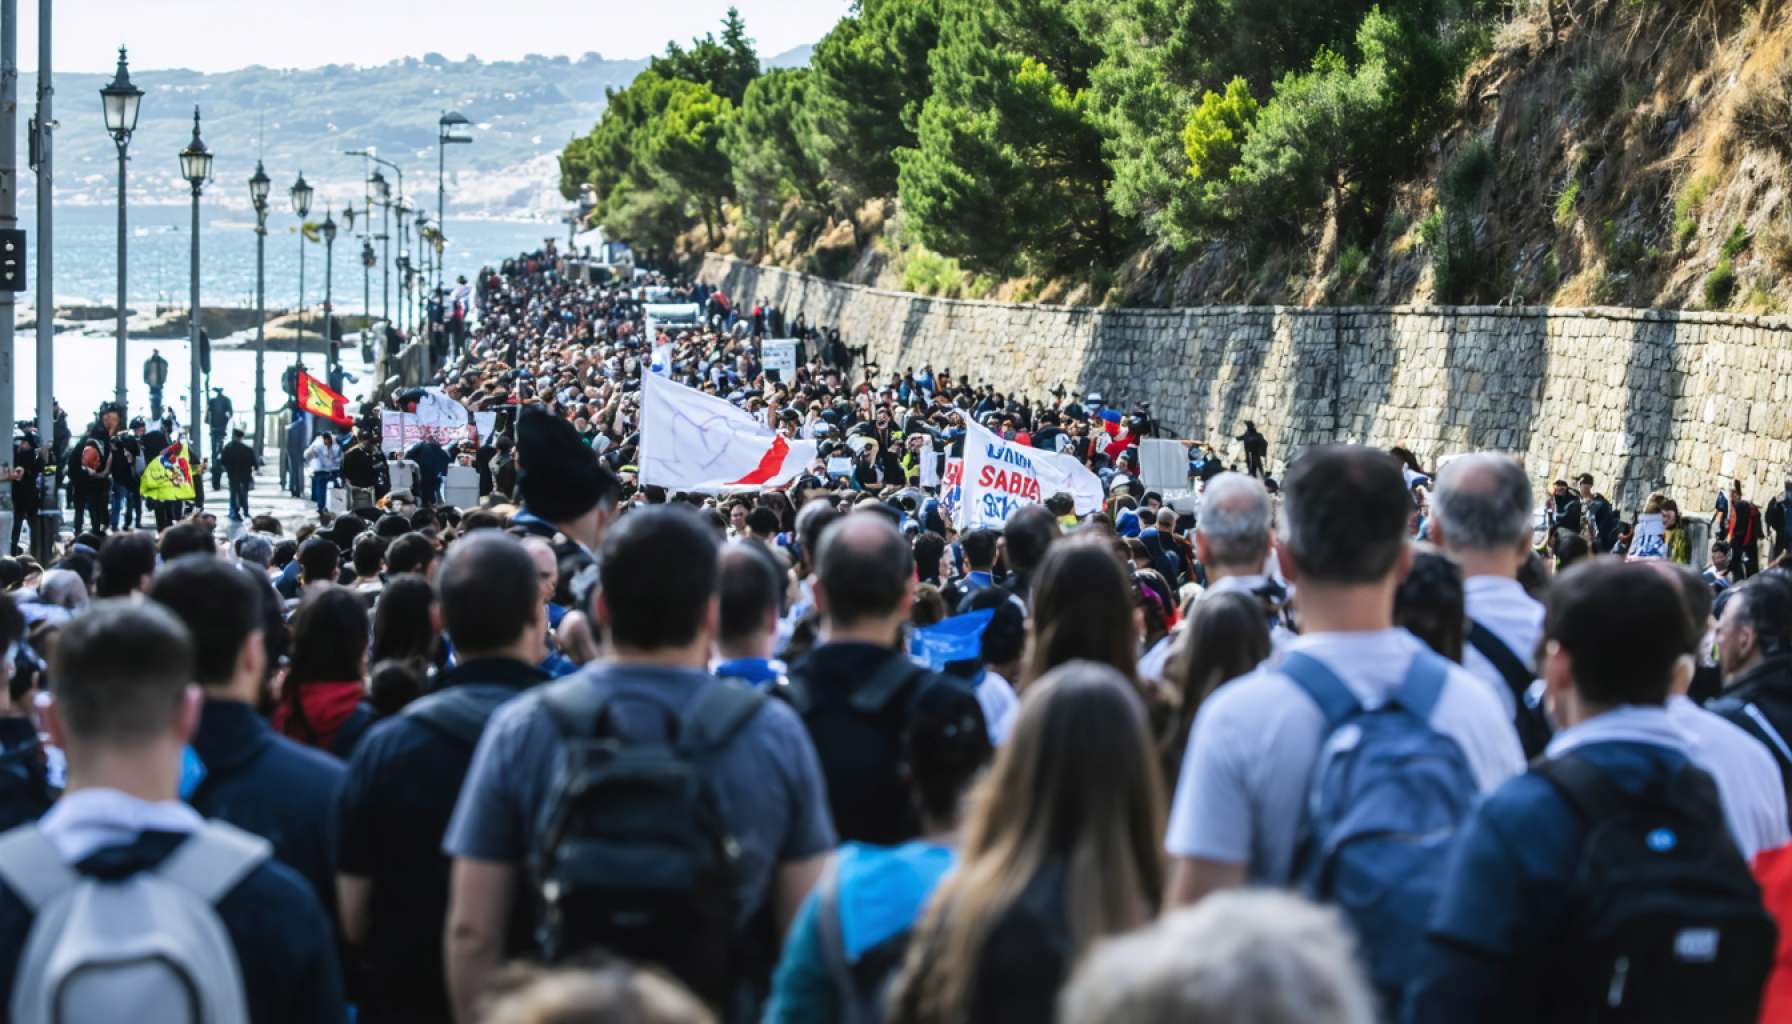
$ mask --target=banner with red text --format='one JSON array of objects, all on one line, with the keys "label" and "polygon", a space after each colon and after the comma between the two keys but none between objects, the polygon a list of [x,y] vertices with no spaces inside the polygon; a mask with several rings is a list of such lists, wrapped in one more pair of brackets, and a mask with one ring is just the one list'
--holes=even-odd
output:
[{"label": "banner with red text", "polygon": [[1000,527],[1023,505],[1042,502],[1056,493],[1071,495],[1079,517],[1100,510],[1104,490],[1099,478],[1074,457],[1007,441],[973,421],[967,423],[961,483],[962,498],[958,511],[959,528]]}]

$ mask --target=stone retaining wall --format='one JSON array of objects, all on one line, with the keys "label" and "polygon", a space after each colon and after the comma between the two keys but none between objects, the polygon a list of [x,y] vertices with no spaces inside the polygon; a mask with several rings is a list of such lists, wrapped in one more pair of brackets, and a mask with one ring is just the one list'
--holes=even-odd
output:
[{"label": "stone retaining wall", "polygon": [[1539,481],[1588,471],[1628,515],[1651,490],[1666,488],[1689,514],[1707,513],[1722,482],[1737,477],[1762,502],[1792,475],[1792,424],[1788,417],[1788,371],[1792,371],[1792,318],[1607,308],[1477,307],[1209,307],[1185,309],[1121,309],[1008,304],[935,298],[842,284],[710,254],[700,273],[742,308],[764,300],[816,324],[834,325],[884,370],[930,365],[1038,398],[1060,382],[1080,393],[1099,389],[1111,403],[1149,401],[1156,417],[1186,438],[1213,439],[1222,451],[1243,459],[1235,438],[1248,418],[1269,438],[1275,466],[1303,446],[1334,440],[1407,446],[1427,465],[1444,455],[1482,448],[1519,455]]}]

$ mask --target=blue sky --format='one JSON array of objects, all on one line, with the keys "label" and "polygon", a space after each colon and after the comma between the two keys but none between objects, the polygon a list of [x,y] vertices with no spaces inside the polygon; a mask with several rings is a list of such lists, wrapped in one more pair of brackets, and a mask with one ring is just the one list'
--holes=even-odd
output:
[{"label": "blue sky", "polygon": [[[716,27],[732,0],[319,0],[54,0],[53,65],[58,71],[91,72],[111,70],[119,43],[129,46],[133,67],[225,71],[256,63],[272,67],[312,67],[330,63],[375,64],[434,51],[459,61],[470,52],[485,60],[517,59],[528,53],[577,56],[591,50],[610,58],[642,57],[661,50],[668,39],[686,40]],[[734,0],[765,57],[820,38],[849,8],[850,0]],[[20,15],[19,66],[26,71],[37,67],[37,0],[17,0]],[[21,81],[21,95],[31,87]]]}]

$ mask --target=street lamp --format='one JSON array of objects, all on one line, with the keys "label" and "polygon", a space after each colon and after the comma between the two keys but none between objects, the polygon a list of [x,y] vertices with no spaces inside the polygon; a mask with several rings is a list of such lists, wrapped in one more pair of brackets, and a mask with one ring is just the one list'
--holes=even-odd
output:
[{"label": "street lamp", "polygon": [[256,172],[248,181],[253,206],[257,219],[256,235],[257,269],[256,299],[257,303],[257,330],[254,408],[254,435],[256,452],[261,452],[264,447],[265,400],[264,395],[265,330],[265,241],[271,181],[259,159]]},{"label": "street lamp", "polygon": [[382,208],[382,224],[381,233],[378,237],[382,242],[381,268],[382,272],[382,318],[390,325],[390,208],[391,186],[380,171],[376,169],[370,179],[373,198]]},{"label": "street lamp", "polygon": [[[326,364],[329,370],[335,370],[339,364],[339,356],[334,333],[332,317],[333,281],[333,244],[338,231],[326,208],[326,214],[320,230],[326,246],[326,292],[324,304],[324,332],[326,343]],[[338,387],[338,381],[330,380],[332,388]]]},{"label": "street lamp", "polygon": [[305,279],[305,243],[304,224],[309,212],[314,191],[305,181],[301,171],[297,180],[289,191],[292,207],[300,222],[298,236],[300,256],[298,309],[298,337],[295,347],[295,365],[300,362],[303,349],[304,328],[303,317],[305,306],[304,301]]},{"label": "street lamp", "polygon": [[201,403],[202,399],[200,336],[201,332],[200,277],[200,198],[204,185],[211,180],[213,156],[202,141],[200,133],[200,112],[196,105],[192,138],[179,155],[181,174],[191,187],[190,292],[189,341],[190,381],[190,403],[187,439],[190,445],[200,438]]},{"label": "street lamp", "polygon": [[137,123],[143,91],[132,84],[128,72],[126,49],[121,46],[114,80],[100,89],[105,124],[116,145],[118,156],[118,234],[115,400],[123,417],[126,402],[127,282],[126,163],[128,145]]},{"label": "street lamp", "polygon": [[[438,208],[435,221],[438,235],[445,225],[445,146],[452,144],[470,144],[474,140],[469,136],[457,134],[456,130],[471,123],[465,116],[456,111],[445,111],[438,120]],[[436,283],[439,288],[441,281],[441,265],[439,260],[436,265]]]}]

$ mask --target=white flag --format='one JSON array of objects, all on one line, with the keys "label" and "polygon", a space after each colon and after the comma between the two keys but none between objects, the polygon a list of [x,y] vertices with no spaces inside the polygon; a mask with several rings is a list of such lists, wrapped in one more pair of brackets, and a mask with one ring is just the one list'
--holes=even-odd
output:
[{"label": "white flag", "polygon": [[651,373],[644,375],[641,400],[640,483],[693,492],[715,492],[727,489],[775,488],[791,483],[818,455],[815,442],[787,439],[731,403]]},{"label": "white flag", "polygon": [[1098,511],[1104,494],[1100,479],[1071,455],[1059,454],[1006,441],[973,421],[967,423],[962,474],[962,498],[958,509],[961,529],[984,527],[1000,528],[1015,511],[1027,504],[1039,503],[1057,493],[1067,493],[1073,498],[1076,515],[1084,515]]}]

